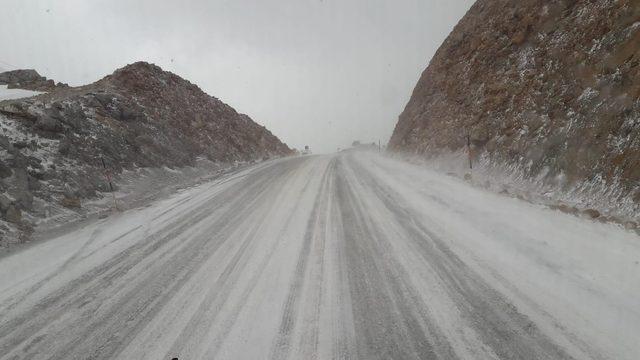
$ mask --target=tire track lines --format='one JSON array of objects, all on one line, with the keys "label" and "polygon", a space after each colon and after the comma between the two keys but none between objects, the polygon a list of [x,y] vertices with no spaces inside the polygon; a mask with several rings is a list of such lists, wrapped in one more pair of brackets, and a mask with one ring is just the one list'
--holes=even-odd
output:
[{"label": "tire track lines", "polygon": [[429,266],[439,277],[449,294],[450,299],[464,315],[468,323],[480,337],[485,344],[501,359],[572,359],[564,350],[543,334],[529,318],[518,312],[517,308],[487,283],[484,279],[465,264],[442,240],[426,227],[416,215],[403,205],[400,196],[391,194],[365,167],[354,164],[360,175],[360,179],[373,189],[390,213],[406,232],[407,238]]},{"label": "tire track lines", "polygon": [[424,322],[429,323],[429,319],[424,317],[423,313],[414,311],[416,307],[410,300],[420,298],[417,296],[408,297],[406,293],[415,290],[400,281],[402,275],[398,273],[399,264],[394,261],[387,249],[381,246],[386,240],[381,237],[382,232],[374,226],[375,219],[370,218],[366,206],[359,197],[363,195],[356,184],[357,179],[351,172],[348,164],[340,160],[337,184],[337,191],[344,220],[344,243],[348,264],[349,285],[355,321],[358,358],[384,359],[391,358],[416,359],[451,359],[452,353],[446,341],[434,326],[423,326]]},{"label": "tire track lines", "polygon": [[[248,300],[250,291],[254,288],[263,270],[267,265],[276,249],[279,242],[274,243],[267,255],[263,259],[259,267],[260,271],[255,273],[244,291],[240,301],[234,305],[234,309],[228,319],[224,320],[226,324],[225,330],[214,339],[204,339],[208,331],[217,321],[220,311],[226,304],[229,296],[234,287],[238,286],[238,280],[252,253],[247,250],[249,244],[254,243],[258,240],[257,235],[268,219],[264,214],[270,213],[278,204],[274,194],[280,194],[287,183],[281,180],[279,185],[270,191],[271,196],[260,203],[268,208],[260,212],[255,210],[255,219],[261,219],[254,223],[243,241],[243,248],[236,253],[231,263],[233,266],[227,269],[216,281],[199,307],[196,314],[192,316],[190,323],[183,331],[175,342],[170,353],[189,357],[189,353],[185,354],[183,350],[194,351],[200,347],[202,343],[213,344],[213,350],[209,350],[212,354],[205,358],[214,358],[229,329],[235,321],[235,319]],[[289,215],[285,227],[289,224],[294,212]],[[252,223],[245,217],[244,222]],[[241,257],[244,257],[244,262],[240,262]]]},{"label": "tire track lines", "polygon": [[[115,341],[94,338],[90,335],[101,329],[114,328],[113,333],[119,333],[119,339],[125,339],[124,334],[132,332],[115,328],[120,327],[114,320],[125,318],[123,323],[131,325],[137,323],[126,320],[132,310],[140,323],[153,314],[164,301],[137,300],[140,295],[147,299],[162,297],[166,298],[171,293],[163,290],[167,286],[156,286],[173,278],[175,286],[168,287],[173,291],[177,290],[176,285],[191,273],[185,263],[193,269],[196,260],[201,261],[203,257],[197,254],[205,254],[202,250],[213,251],[215,247],[205,246],[209,237],[206,233],[189,240],[182,246],[183,250],[173,255],[170,259],[175,261],[173,267],[163,271],[161,266],[153,265],[137,276],[143,286],[136,288],[110,281],[109,276],[115,281],[130,272],[142,260],[149,257],[159,249],[192,226],[211,216],[212,209],[228,207],[236,215],[258,198],[259,194],[264,193],[268,185],[264,178],[251,178],[234,187],[238,190],[220,193],[219,204],[212,205],[206,203],[163,227],[167,231],[162,237],[148,237],[126,249],[82,276],[72,281],[41,301],[33,310],[14,317],[0,325],[0,351],[6,354],[15,349],[34,334],[55,322],[59,322],[63,313],[68,315],[69,307],[76,307],[87,301],[104,303],[111,297],[108,291],[113,290],[113,286],[129,289],[126,293],[118,295],[121,300],[111,304],[105,315],[100,317],[103,321],[92,321],[78,327],[69,322],[67,329],[74,333],[82,332],[83,336],[60,338],[48,340],[50,346],[65,349],[57,353],[49,354],[52,358],[67,356],[94,339],[97,343],[110,342],[109,351],[115,351]],[[239,222],[231,223],[233,216],[223,216],[209,228],[231,228]],[[290,164],[267,169],[266,173],[273,175],[280,174],[286,176],[286,171],[296,164]],[[94,315],[86,312],[81,318],[90,318]],[[107,356],[99,352],[95,357]],[[134,326],[127,330],[135,330]],[[103,346],[102,351],[108,353]],[[140,309],[148,310],[141,313]],[[159,273],[153,273],[159,268]],[[38,349],[33,349],[34,355]]]},{"label": "tire track lines", "polygon": [[284,305],[283,312],[277,336],[273,343],[269,358],[272,359],[287,359],[290,355],[292,344],[292,337],[296,323],[296,319],[298,315],[299,302],[303,289],[306,276],[306,271],[312,251],[312,247],[316,234],[319,222],[321,221],[320,216],[322,207],[326,205],[327,183],[331,172],[331,166],[325,169],[321,182],[320,188],[316,196],[309,220],[308,220],[302,246],[299,254],[297,263],[294,272],[294,277],[289,289],[287,299]]}]

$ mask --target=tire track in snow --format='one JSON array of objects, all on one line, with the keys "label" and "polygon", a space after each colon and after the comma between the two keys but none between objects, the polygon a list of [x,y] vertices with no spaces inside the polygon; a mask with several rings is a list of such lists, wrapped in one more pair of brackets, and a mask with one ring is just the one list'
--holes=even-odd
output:
[{"label": "tire track in snow", "polygon": [[[28,279],[49,279],[26,286],[0,302],[0,309],[9,309],[0,320],[0,359],[156,359],[160,358],[201,359],[269,358],[278,359],[572,359],[551,334],[560,336],[571,327],[546,332],[511,303],[502,286],[495,289],[486,273],[463,260],[466,256],[436,224],[437,214],[421,209],[408,197],[414,194],[431,208],[454,211],[459,226],[469,225],[468,213],[458,211],[464,200],[406,188],[410,171],[393,176],[394,166],[378,169],[359,156],[350,153],[330,156],[292,158],[259,166],[235,178],[204,184],[168,200],[124,215],[138,216],[132,225],[123,217],[111,218],[80,233],[90,241],[77,240],[78,247],[63,266],[52,266],[49,274],[29,273]],[[505,277],[504,281],[527,296],[527,291]],[[584,348],[586,358],[600,358],[597,353]],[[533,304],[540,299],[528,293]],[[445,189],[456,188],[443,180]]]},{"label": "tire track in snow", "polygon": [[[425,308],[426,304],[411,304],[419,297],[409,285],[400,283],[401,276],[397,272],[398,264],[393,262],[391,255],[380,248],[380,243],[388,240],[378,238],[379,234],[372,222],[376,220],[370,218],[365,206],[360,199],[365,194],[359,194],[349,174],[348,165],[341,160],[338,165],[336,192],[344,224],[344,244],[348,270],[348,281],[356,328],[357,358],[378,359],[398,358],[407,359],[454,359],[455,357],[444,335],[439,332],[437,327],[416,310],[417,305]],[[401,296],[409,292],[410,296]]]},{"label": "tire track in snow", "polygon": [[[64,338],[46,335],[38,340],[39,346],[49,347],[47,358],[66,358],[75,354],[88,354],[96,358],[106,358],[127,344],[128,334],[143,326],[197,268],[197,264],[205,260],[207,254],[215,250],[225,240],[225,232],[232,231],[244,221],[242,213],[268,194],[267,190],[272,181],[280,176],[286,177],[288,173],[296,168],[298,163],[294,161],[261,170],[258,175],[250,177],[215,197],[216,201],[209,201],[168,224],[162,230],[167,231],[164,235],[145,238],[126,249],[43,300],[30,312],[13,318],[7,322],[0,322],[0,353],[8,353],[13,349],[17,349],[36,334],[48,327],[54,327],[55,332],[68,333]],[[190,228],[210,217],[213,211],[227,207],[227,212],[222,214],[200,235],[187,240],[176,252],[170,252],[161,264],[150,264],[140,273],[135,275],[138,286],[133,286],[118,280],[126,277],[142,260],[153,257],[158,251]],[[78,314],[78,318],[93,318],[93,321],[79,324],[71,323],[65,325],[62,316],[77,312],[85,302],[94,305]],[[209,230],[219,230],[218,241],[210,241]],[[108,304],[105,312],[101,305],[109,302],[112,297],[118,299],[114,304]],[[104,312],[96,318],[93,312],[99,309]],[[36,348],[31,347],[35,357]]]},{"label": "tire track in snow", "polygon": [[564,350],[539,331],[535,323],[517,311],[517,308],[485,282],[480,275],[476,274],[449,249],[443,241],[422,224],[421,220],[402,205],[402,201],[398,196],[391,193],[372,176],[368,170],[358,164],[350,162],[359,175],[358,180],[374,192],[385,205],[388,212],[405,231],[410,240],[429,266],[439,277],[448,290],[451,299],[468,320],[469,324],[500,359],[547,359],[551,360],[572,359]]},{"label": "tire track in snow", "polygon": [[[250,294],[254,289],[268,263],[273,260],[273,255],[280,244],[277,240],[271,247],[260,263],[244,290],[239,302],[233,304],[233,310],[223,319],[219,319],[222,307],[226,305],[228,296],[232,288],[239,286],[237,282],[242,268],[236,265],[237,261],[235,261],[232,270],[238,270],[230,280],[230,274],[222,274],[211,288],[207,297],[200,305],[197,313],[193,315],[191,323],[183,331],[180,338],[176,340],[170,353],[189,357],[215,358],[221,345],[240,312],[247,302]],[[245,240],[247,244],[259,241],[258,232],[268,219],[265,215],[271,213],[280,202],[275,195],[280,195],[287,183],[284,181],[270,192],[275,196],[272,200],[266,201],[268,208],[260,212],[255,211],[259,220]],[[217,322],[223,322],[222,331],[210,339],[206,340],[201,339],[207,334],[208,327]],[[206,350],[207,356],[197,356],[197,354],[191,354],[192,349],[198,349],[198,343],[207,342],[211,344]],[[296,210],[295,206],[288,215],[280,234],[284,233],[291,222]],[[245,256],[245,266],[249,255],[245,248],[237,252],[236,256]],[[308,188],[311,178],[307,180],[301,192],[304,193]]]},{"label": "tire track in snow", "polygon": [[[306,276],[307,265],[310,259],[312,252],[312,245],[316,237],[324,237],[323,233],[318,234],[320,219],[323,210],[326,208],[327,184],[332,173],[332,165],[329,165],[322,176],[321,185],[314,202],[310,216],[307,222],[303,243],[294,272],[294,277],[290,286],[286,302],[284,305],[283,314],[276,339],[273,344],[270,356],[271,359],[288,359],[291,349],[292,335],[295,327],[299,308],[299,302],[303,289]],[[312,341],[312,346],[317,347],[317,338]],[[319,297],[316,301],[320,301]]]}]

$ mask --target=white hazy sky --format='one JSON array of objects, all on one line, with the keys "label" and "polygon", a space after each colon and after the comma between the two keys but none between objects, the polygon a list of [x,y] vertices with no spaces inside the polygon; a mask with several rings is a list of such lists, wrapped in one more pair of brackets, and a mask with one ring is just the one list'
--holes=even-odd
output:
[{"label": "white hazy sky", "polygon": [[441,43],[472,4],[472,0],[130,0],[0,0],[3,16],[0,26],[0,69],[34,68],[47,77],[74,85],[90,83],[129,63],[142,60],[154,63],[191,81],[266,127],[292,147],[301,148],[308,143],[315,152],[330,152],[350,144],[353,140],[386,142],[420,75]]}]

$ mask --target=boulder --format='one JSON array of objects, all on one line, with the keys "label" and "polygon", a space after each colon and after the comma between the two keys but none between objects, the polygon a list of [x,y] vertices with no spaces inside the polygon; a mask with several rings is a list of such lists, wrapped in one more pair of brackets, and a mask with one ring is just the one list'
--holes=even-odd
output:
[{"label": "boulder", "polygon": [[0,178],[5,178],[10,177],[13,173],[12,169],[7,165],[4,161],[0,160]]},{"label": "boulder", "polygon": [[10,141],[8,137],[0,135],[0,147],[10,152],[14,151],[14,148]]},{"label": "boulder", "polygon": [[64,139],[60,141],[58,147],[58,153],[62,155],[68,155],[71,149],[71,144],[68,139]]},{"label": "boulder", "polygon": [[67,208],[71,208],[72,209],[81,207],[81,201],[79,197],[75,196],[65,196],[61,201],[61,205]]},{"label": "boulder", "polygon": [[33,207],[33,201],[34,197],[33,197],[32,193],[27,190],[23,190],[18,192],[15,194],[16,201],[15,202],[18,207],[25,210],[31,210]]},{"label": "boulder", "polygon": [[18,70],[7,71],[0,74],[0,84],[5,84],[3,85],[22,83],[41,81],[45,79],[36,71],[32,69],[22,69]]},{"label": "boulder", "polygon": [[44,131],[53,132],[57,133],[58,132],[63,132],[64,128],[61,122],[53,117],[48,115],[41,115],[37,120],[35,124],[35,128]]},{"label": "boulder", "polygon": [[30,117],[32,116],[26,112],[22,107],[23,106],[19,103],[10,103],[0,107],[0,113],[11,116],[32,118]]},{"label": "boulder", "polygon": [[12,203],[10,199],[5,195],[4,194],[0,194],[0,211],[4,213],[5,212],[8,210]]},{"label": "boulder", "polygon": [[124,121],[136,121],[145,117],[144,116],[138,109],[136,109],[126,107],[124,107],[120,109],[119,120]]},{"label": "boulder", "polygon": [[44,172],[37,172],[33,171],[29,173],[28,180],[28,189],[31,191],[36,191],[41,189],[41,185],[40,181],[38,177],[42,178],[44,176]]},{"label": "boulder", "polygon": [[598,211],[594,209],[587,209],[582,212],[585,216],[586,216],[592,219],[596,219],[600,217],[601,215],[602,214]]},{"label": "boulder", "polygon": [[636,222],[632,221],[626,221],[623,225],[625,229],[630,230],[634,230],[638,228],[638,224]]},{"label": "boulder", "polygon": [[25,141],[20,140],[13,143],[13,147],[17,148],[18,149],[23,149],[27,147],[28,147],[29,144]]},{"label": "boulder", "polygon": [[20,223],[22,219],[22,213],[20,209],[13,205],[10,205],[7,210],[5,214],[5,218],[8,222],[15,223]]},{"label": "boulder", "polygon": [[97,94],[93,94],[94,98],[105,108],[113,101],[114,97],[113,95],[105,93],[95,93]]},{"label": "boulder", "polygon": [[472,143],[476,146],[483,146],[489,141],[490,137],[490,135],[488,129],[484,127],[475,127],[470,133],[470,139]]},{"label": "boulder", "polygon": [[14,171],[14,180],[15,188],[21,190],[25,190],[29,188],[29,176],[27,170],[24,168],[16,168]]},{"label": "boulder", "polygon": [[84,123],[86,119],[83,109],[81,105],[77,103],[72,103],[68,107],[64,107],[59,103],[59,109],[57,114],[52,117],[56,118],[61,123],[68,126],[73,129],[77,130],[82,129]]}]

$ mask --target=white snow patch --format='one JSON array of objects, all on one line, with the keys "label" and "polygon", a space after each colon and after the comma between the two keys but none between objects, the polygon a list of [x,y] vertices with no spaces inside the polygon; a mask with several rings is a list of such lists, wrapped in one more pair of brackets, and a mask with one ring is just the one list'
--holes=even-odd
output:
[{"label": "white snow patch", "polygon": [[578,98],[578,101],[583,102],[587,101],[587,102],[592,100],[596,98],[599,94],[599,91],[596,90],[591,88],[592,87],[587,87],[583,92]]},{"label": "white snow patch", "polygon": [[8,89],[8,85],[0,85],[0,101],[4,100],[8,100],[24,98],[39,95],[45,93],[43,92],[34,91],[19,89]]}]

